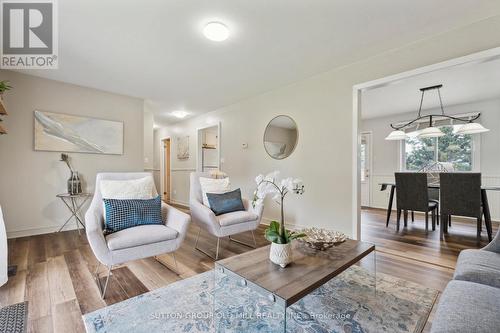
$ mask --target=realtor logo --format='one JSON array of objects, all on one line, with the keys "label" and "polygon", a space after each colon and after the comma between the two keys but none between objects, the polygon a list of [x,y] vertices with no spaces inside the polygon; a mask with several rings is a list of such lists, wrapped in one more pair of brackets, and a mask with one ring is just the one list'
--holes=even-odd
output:
[{"label": "realtor logo", "polygon": [[1,0],[1,12],[0,16],[2,20],[1,27],[1,57],[0,68],[7,69],[57,69],[58,63],[57,50],[57,29],[56,4],[55,0],[22,1],[16,0]]}]

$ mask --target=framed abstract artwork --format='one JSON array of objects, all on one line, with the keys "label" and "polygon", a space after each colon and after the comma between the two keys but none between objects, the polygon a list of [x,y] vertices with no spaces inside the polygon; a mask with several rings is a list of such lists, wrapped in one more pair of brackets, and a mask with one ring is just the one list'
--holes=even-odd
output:
[{"label": "framed abstract artwork", "polygon": [[38,151],[49,151],[121,155],[123,154],[124,128],[123,122],[106,120],[36,110],[34,113],[34,149]]},{"label": "framed abstract artwork", "polygon": [[186,137],[178,137],[177,140],[177,158],[180,160],[184,160],[189,159],[190,156],[189,151],[189,136],[184,136]]}]

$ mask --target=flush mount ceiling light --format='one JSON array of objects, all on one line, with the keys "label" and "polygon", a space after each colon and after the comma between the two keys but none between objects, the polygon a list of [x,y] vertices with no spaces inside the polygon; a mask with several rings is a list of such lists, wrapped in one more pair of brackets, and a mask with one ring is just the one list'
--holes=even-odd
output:
[{"label": "flush mount ceiling light", "polygon": [[203,33],[207,39],[214,41],[220,42],[226,40],[229,36],[229,30],[226,25],[220,22],[213,21],[206,24],[203,30]]},{"label": "flush mount ceiling light", "polygon": [[189,113],[185,111],[180,110],[176,110],[176,111],[171,112],[171,115],[177,118],[181,119],[186,117]]},{"label": "flush mount ceiling light", "polygon": [[[421,119],[425,119],[428,118],[428,127],[423,129],[418,135],[418,137],[425,138],[429,138],[440,137],[445,135],[440,129],[434,126],[434,118],[443,119],[450,119],[451,121],[455,121],[465,123],[457,132],[457,134],[475,134],[489,131],[480,124],[472,122],[480,117],[480,113],[472,117],[454,117],[445,114],[442,100],[440,90],[444,85],[437,85],[419,89],[422,93],[421,96],[420,105],[417,118],[411,121],[401,124],[392,124],[390,125],[393,130],[386,138],[386,140],[405,140],[406,136],[404,129],[411,127],[415,123],[419,123]],[[425,93],[431,90],[437,90],[441,109],[441,114],[421,115],[422,107]]]}]

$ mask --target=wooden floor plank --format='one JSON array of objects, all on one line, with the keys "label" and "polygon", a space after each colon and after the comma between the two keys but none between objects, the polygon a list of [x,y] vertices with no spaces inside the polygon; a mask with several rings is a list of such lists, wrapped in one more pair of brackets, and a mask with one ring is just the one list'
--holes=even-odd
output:
[{"label": "wooden floor plank", "polygon": [[[51,311],[50,296],[48,278],[48,271],[47,262],[39,262],[33,264],[28,272],[26,286],[26,298],[29,303],[29,307],[28,316],[30,322],[38,319],[46,318],[51,316]],[[40,321],[44,323],[44,320]]]},{"label": "wooden floor plank", "polygon": [[61,303],[65,303],[72,300],[76,300],[76,296],[73,285],[64,256],[60,256],[54,257],[48,259],[48,278],[50,294],[51,304],[53,305],[57,305]]},{"label": "wooden floor plank", "polygon": [[53,306],[53,326],[54,332],[67,333],[80,333],[85,332],[85,330],[79,306],[77,301],[78,300],[74,299],[69,301],[57,304],[58,305]]},{"label": "wooden floor plank", "polygon": [[26,281],[27,271],[25,270],[16,272],[18,273],[14,276],[9,278],[6,284],[0,287],[0,307],[13,304],[23,302],[25,299]]},{"label": "wooden floor plank", "polygon": [[128,267],[122,267],[113,271],[114,275],[113,281],[120,285],[127,295],[127,299],[133,297],[140,295],[149,291],[147,287],[130,271]]},{"label": "wooden floor plank", "polygon": [[95,281],[80,253],[79,250],[74,250],[64,254],[65,261],[69,272],[77,299],[80,307],[81,313],[87,313],[103,307],[106,305],[99,295],[99,290]]}]

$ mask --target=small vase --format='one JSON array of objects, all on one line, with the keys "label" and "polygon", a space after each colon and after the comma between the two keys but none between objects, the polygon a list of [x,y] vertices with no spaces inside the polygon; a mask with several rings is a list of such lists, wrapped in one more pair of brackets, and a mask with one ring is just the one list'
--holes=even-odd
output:
[{"label": "small vase", "polygon": [[78,172],[71,172],[71,175],[67,182],[68,192],[69,194],[73,195],[82,193],[82,191],[81,182],[79,177]]},{"label": "small vase", "polygon": [[270,253],[269,257],[272,262],[284,268],[290,263],[292,262],[292,247],[291,243],[283,244],[271,243]]}]

